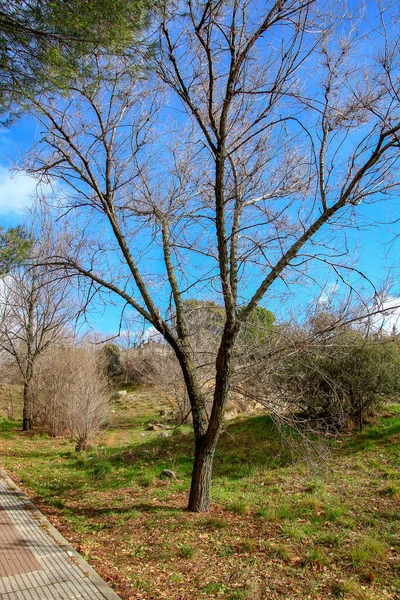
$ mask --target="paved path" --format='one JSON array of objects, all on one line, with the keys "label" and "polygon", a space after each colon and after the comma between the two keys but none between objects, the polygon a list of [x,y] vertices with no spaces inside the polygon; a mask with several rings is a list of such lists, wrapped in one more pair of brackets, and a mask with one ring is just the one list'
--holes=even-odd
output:
[{"label": "paved path", "polygon": [[4,473],[0,470],[0,600],[121,600],[56,530]]}]

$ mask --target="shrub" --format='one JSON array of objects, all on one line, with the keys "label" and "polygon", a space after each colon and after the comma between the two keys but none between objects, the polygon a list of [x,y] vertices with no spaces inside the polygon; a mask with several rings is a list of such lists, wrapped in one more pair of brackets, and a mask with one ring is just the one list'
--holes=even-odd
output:
[{"label": "shrub", "polygon": [[53,436],[68,434],[77,441],[77,450],[86,449],[90,439],[107,424],[109,409],[109,391],[108,380],[105,367],[98,352],[91,347],[64,346],[51,349],[42,355],[34,376],[34,386],[35,408],[37,415],[37,422],[43,430]]},{"label": "shrub", "polygon": [[365,338],[359,331],[347,330],[326,337],[320,344],[307,347],[286,361],[277,378],[279,389],[284,390],[288,403],[298,408],[308,418],[325,424],[330,427],[343,428],[350,420],[362,428],[366,416],[386,400],[397,396],[400,390],[400,349],[397,341],[386,335],[376,335]]}]

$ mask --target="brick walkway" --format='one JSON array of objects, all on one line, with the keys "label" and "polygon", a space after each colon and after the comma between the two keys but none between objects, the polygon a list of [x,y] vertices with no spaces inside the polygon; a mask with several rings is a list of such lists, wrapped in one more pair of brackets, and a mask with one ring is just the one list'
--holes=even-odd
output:
[{"label": "brick walkway", "polygon": [[121,600],[54,528],[4,473],[0,470],[0,600]]}]

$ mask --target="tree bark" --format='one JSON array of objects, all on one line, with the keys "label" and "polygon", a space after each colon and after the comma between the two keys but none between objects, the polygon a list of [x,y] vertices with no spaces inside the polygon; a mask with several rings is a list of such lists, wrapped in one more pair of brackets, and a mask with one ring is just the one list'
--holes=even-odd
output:
[{"label": "tree bark", "polygon": [[212,473],[213,460],[217,441],[217,437],[209,443],[205,436],[195,440],[195,453],[193,466],[191,486],[188,506],[188,510],[192,512],[208,512],[210,504],[210,489]]}]

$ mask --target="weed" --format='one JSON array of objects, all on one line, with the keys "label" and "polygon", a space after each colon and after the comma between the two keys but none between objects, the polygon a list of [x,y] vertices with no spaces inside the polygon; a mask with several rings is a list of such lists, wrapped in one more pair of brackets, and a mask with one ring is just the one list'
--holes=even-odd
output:
[{"label": "weed", "polygon": [[314,547],[309,550],[307,554],[307,562],[311,564],[323,565],[327,562],[327,558],[325,553],[323,549],[318,547]]},{"label": "weed", "polygon": [[329,532],[324,532],[321,534],[316,538],[316,542],[322,545],[330,547],[336,548],[340,547],[343,538],[339,535],[336,533],[328,531]]},{"label": "weed", "polygon": [[178,555],[182,558],[192,558],[194,555],[196,550],[193,546],[185,544],[183,544],[178,547],[179,548]]},{"label": "weed", "polygon": [[48,501],[49,505],[53,506],[56,508],[57,508],[61,509],[65,507],[65,502],[62,498],[58,498],[57,497],[53,498],[49,498]]},{"label": "weed", "polygon": [[326,520],[331,522],[335,522],[337,521],[346,514],[346,511],[344,507],[340,506],[325,506],[324,509],[324,515]]},{"label": "weed", "polygon": [[390,482],[386,487],[380,490],[381,495],[387,495],[395,498],[399,496],[400,496],[400,485],[399,485],[395,482]]},{"label": "weed", "polygon": [[255,541],[251,539],[242,539],[239,545],[239,548],[240,552],[246,553],[254,551],[255,547]]},{"label": "weed", "polygon": [[143,556],[143,553],[144,555],[147,549],[146,546],[142,545],[140,545],[134,550],[133,555],[137,557]]},{"label": "weed", "polygon": [[217,551],[217,555],[221,558],[232,556],[235,552],[234,548],[229,544],[226,545],[222,547]]},{"label": "weed", "polygon": [[261,517],[266,520],[271,522],[279,520],[279,516],[277,510],[274,508],[260,508],[256,513],[257,516]]},{"label": "weed", "polygon": [[232,503],[229,508],[233,512],[239,515],[245,515],[249,513],[250,512],[250,508],[248,504],[244,501],[239,500]]},{"label": "weed", "polygon": [[386,546],[378,539],[369,537],[365,537],[350,549],[348,554],[354,568],[360,565],[372,564],[383,557],[386,552]]},{"label": "weed", "polygon": [[132,587],[140,591],[147,592],[151,592],[153,589],[153,584],[148,580],[142,577],[138,576],[134,576],[131,580],[131,583]]},{"label": "weed", "polygon": [[249,599],[249,590],[245,588],[238,588],[240,589],[231,590],[224,594],[225,595],[227,600],[245,600]]},{"label": "weed", "polygon": [[281,524],[281,528],[284,535],[292,538],[295,540],[300,541],[306,538],[306,534],[302,525],[298,523],[294,523],[291,521],[285,521]]},{"label": "weed", "polygon": [[201,587],[200,591],[204,594],[218,594],[225,593],[227,590],[227,586],[224,582],[211,581]]},{"label": "weed", "polygon": [[149,488],[153,486],[154,486],[155,480],[155,479],[154,475],[150,474],[138,478],[137,483],[143,488]]},{"label": "weed", "polygon": [[174,584],[179,584],[185,581],[185,576],[181,573],[171,573],[168,577],[169,581]]},{"label": "weed", "polygon": [[292,559],[292,553],[290,549],[287,545],[281,544],[277,544],[270,548],[270,555],[274,558],[280,559],[280,560],[288,562]]},{"label": "weed", "polygon": [[107,461],[101,460],[99,461],[93,465],[93,467],[91,471],[92,475],[95,479],[102,479],[106,478],[107,474],[108,476],[112,470],[112,465]]},{"label": "weed", "polygon": [[294,517],[295,516],[292,508],[290,504],[284,503],[279,506],[277,510],[277,514],[280,519],[289,519]]}]

